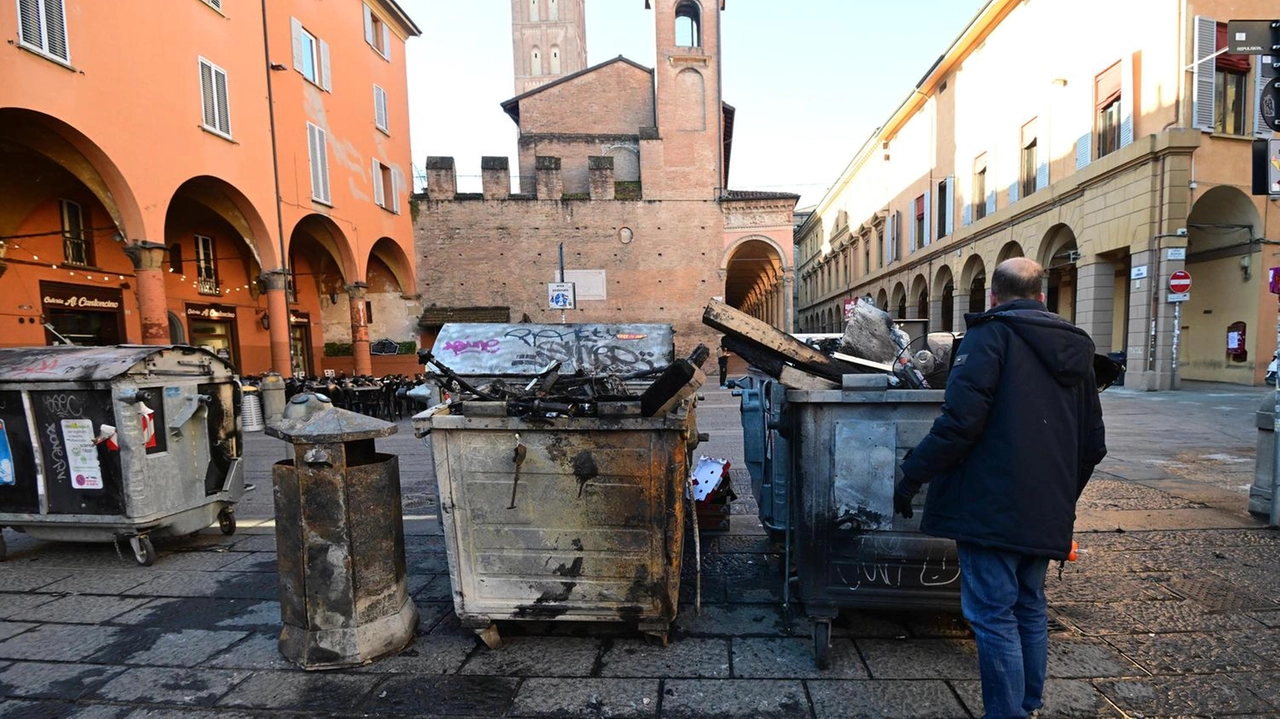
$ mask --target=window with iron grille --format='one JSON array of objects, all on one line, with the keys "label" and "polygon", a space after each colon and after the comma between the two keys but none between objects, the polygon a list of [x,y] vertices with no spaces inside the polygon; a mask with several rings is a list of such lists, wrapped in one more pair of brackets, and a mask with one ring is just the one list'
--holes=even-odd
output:
[{"label": "window with iron grille", "polygon": [[220,294],[217,273],[215,247],[213,238],[207,236],[195,235],[195,241],[196,253],[197,287],[199,294],[205,294],[216,295]]},{"label": "window with iron grille", "polygon": [[69,55],[64,0],[18,0],[19,39],[22,46],[64,63],[69,63]]},{"label": "window with iron grille", "polygon": [[65,264],[81,266],[87,266],[91,264],[90,244],[85,227],[83,210],[79,204],[69,200],[61,200],[60,205]]}]

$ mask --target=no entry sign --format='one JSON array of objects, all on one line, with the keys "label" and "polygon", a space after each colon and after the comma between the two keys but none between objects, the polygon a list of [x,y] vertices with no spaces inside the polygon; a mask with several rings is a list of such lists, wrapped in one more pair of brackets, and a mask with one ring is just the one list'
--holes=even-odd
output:
[{"label": "no entry sign", "polygon": [[1183,270],[1179,270],[1172,273],[1168,283],[1169,291],[1173,293],[1185,293],[1189,291],[1192,285],[1192,279],[1189,273]]}]

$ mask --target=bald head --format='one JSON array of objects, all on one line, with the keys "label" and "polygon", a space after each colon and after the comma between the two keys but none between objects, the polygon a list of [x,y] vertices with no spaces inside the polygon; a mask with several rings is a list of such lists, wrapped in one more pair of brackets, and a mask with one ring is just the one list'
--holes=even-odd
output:
[{"label": "bald head", "polygon": [[1041,265],[1033,260],[1023,257],[1004,260],[995,269],[992,277],[991,292],[996,305],[1019,299],[1027,299],[1042,300],[1042,283],[1043,269]]}]

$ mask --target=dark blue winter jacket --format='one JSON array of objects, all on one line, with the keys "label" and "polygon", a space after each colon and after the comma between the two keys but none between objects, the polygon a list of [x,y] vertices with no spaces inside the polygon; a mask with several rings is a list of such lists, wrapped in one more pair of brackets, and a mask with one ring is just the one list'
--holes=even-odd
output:
[{"label": "dark blue winter jacket", "polygon": [[1106,454],[1103,419],[1092,368],[1095,346],[1087,334],[1033,300],[1014,300],[980,314],[967,315],[968,330],[956,352],[940,417],[902,465],[904,484],[909,490],[930,482],[921,528],[927,534],[1039,556],[1065,560],[1070,548],[1077,500],[1096,465]]}]

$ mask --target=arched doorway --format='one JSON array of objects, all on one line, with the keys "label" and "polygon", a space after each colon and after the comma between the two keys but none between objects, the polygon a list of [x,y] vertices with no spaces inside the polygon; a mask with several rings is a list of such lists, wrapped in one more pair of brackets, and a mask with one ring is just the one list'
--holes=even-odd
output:
[{"label": "arched doorway", "polygon": [[359,296],[354,300],[362,304],[355,309],[363,312],[362,287],[357,287],[347,279],[354,276],[354,263],[346,237],[332,220],[324,216],[313,214],[305,217],[294,227],[289,244],[289,320],[291,360],[295,376],[309,376],[319,374],[325,367],[324,356],[335,357],[333,364],[345,367],[358,350],[352,341],[352,287]]},{"label": "arched doorway", "polygon": [[1010,241],[1003,245],[997,256],[997,265],[1008,259],[1021,257],[1025,256],[1022,246],[1016,241]]},{"label": "arched doorway", "polygon": [[967,288],[968,300],[967,313],[979,313],[985,311],[987,302],[987,291],[985,265],[981,257],[975,254],[970,256],[964,266],[961,276],[961,288]]},{"label": "arched doorway", "polygon": [[928,282],[926,278],[923,274],[918,274],[912,282],[911,299],[911,311],[914,318],[927,320],[929,317],[929,301]]},{"label": "arched doorway", "polygon": [[727,248],[722,258],[720,269],[724,278],[724,300],[726,304],[743,311],[783,331],[792,332],[793,322],[791,316],[792,299],[787,296],[786,284],[783,280],[787,267],[782,251],[771,239],[761,236],[751,236],[737,241]]},{"label": "arched doorway", "polygon": [[[934,303],[938,305],[938,313],[936,326],[938,331],[949,332],[954,332],[955,321],[954,292],[954,284],[951,269],[944,264],[936,273],[933,285],[938,296]],[[931,327],[935,324],[931,320]]]},{"label": "arched doorway", "polygon": [[881,288],[878,292],[876,298],[876,307],[877,307],[888,312],[889,308],[888,294],[885,289]]},{"label": "arched doorway", "polygon": [[1041,242],[1041,254],[1039,261],[1046,271],[1045,294],[1045,304],[1049,311],[1057,313],[1069,322],[1075,322],[1075,301],[1077,282],[1077,262],[1081,255],[1077,248],[1076,237],[1070,227],[1064,224],[1056,224],[1048,230]]},{"label": "arched doorway", "polygon": [[373,314],[368,318],[370,336],[372,340],[387,338],[399,342],[414,340],[418,334],[417,324],[420,312],[416,306],[406,311],[406,301],[410,300],[415,284],[409,260],[397,243],[391,238],[383,237],[376,242],[367,261],[366,270],[367,297]]},{"label": "arched doorway", "polygon": [[1252,199],[1236,188],[1221,186],[1209,189],[1195,201],[1187,220],[1187,244],[1185,268],[1195,281],[1190,296],[1181,309],[1182,330],[1179,339],[1179,374],[1181,378],[1258,385],[1275,348],[1275,303],[1266,288],[1267,264],[1260,239],[1264,233],[1262,221]]}]

